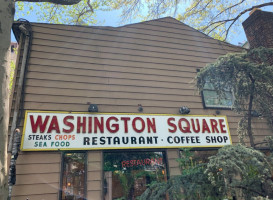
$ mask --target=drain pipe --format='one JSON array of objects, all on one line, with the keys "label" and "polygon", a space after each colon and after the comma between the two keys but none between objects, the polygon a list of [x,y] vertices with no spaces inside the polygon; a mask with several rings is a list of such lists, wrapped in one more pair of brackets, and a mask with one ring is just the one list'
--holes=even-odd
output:
[{"label": "drain pipe", "polygon": [[14,135],[14,140],[12,145],[11,160],[10,159],[9,174],[8,183],[9,187],[9,191],[7,200],[9,200],[11,199],[12,189],[14,184],[15,186],[16,180],[16,162],[20,148],[21,138],[20,130],[18,129],[16,129]]},{"label": "drain pipe", "polygon": [[[18,124],[17,120],[18,120],[20,104],[21,104],[22,91],[24,86],[25,75],[25,71],[28,58],[30,42],[30,37],[31,33],[28,28],[27,29],[26,23],[24,23],[20,25],[19,28],[21,31],[21,36],[19,37],[23,37],[23,35],[25,35],[25,39],[23,56],[18,83],[17,91],[15,99],[14,108],[13,118],[11,127],[10,132],[10,138],[8,148],[8,152],[11,153],[12,149],[13,140],[14,136],[14,133],[16,129]],[[21,111],[22,112],[23,112],[22,108]]]},{"label": "drain pipe", "polygon": [[[8,152],[11,153],[11,157],[9,169],[9,176],[8,181],[9,189],[8,196],[7,200],[11,200],[12,190],[12,189],[16,182],[16,162],[20,149],[21,137],[20,130],[16,127],[20,126],[22,115],[24,108],[24,90],[27,67],[29,57],[31,42],[31,28],[30,24],[27,21],[18,26],[21,32],[20,37],[21,39],[25,34],[25,39],[23,56],[17,88],[14,106],[14,110],[12,123],[11,128],[9,144],[8,148]],[[19,116],[19,121],[18,119]]]}]

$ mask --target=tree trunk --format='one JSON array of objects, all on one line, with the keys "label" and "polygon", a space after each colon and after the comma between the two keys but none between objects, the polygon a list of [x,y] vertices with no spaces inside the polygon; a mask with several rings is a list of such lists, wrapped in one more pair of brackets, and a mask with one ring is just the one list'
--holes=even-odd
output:
[{"label": "tree trunk", "polygon": [[248,123],[247,130],[250,141],[250,146],[254,148],[255,147],[254,140],[252,132],[252,117],[253,101],[254,95],[255,81],[250,74],[251,83],[252,82],[250,95],[249,99],[248,112]]},{"label": "tree trunk", "polygon": [[6,200],[8,195],[7,172],[7,149],[8,131],[9,109],[9,89],[8,91],[9,86],[10,56],[10,40],[11,34],[10,34],[12,23],[13,23],[15,7],[14,6],[14,1],[10,0],[0,0],[0,60],[0,85],[1,83],[0,92],[0,200]]}]

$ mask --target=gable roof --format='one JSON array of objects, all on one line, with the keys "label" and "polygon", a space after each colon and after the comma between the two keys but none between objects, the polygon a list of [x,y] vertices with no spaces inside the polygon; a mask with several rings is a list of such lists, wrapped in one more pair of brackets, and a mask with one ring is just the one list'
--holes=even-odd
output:
[{"label": "gable roof", "polygon": [[[118,27],[104,26],[92,26],[70,25],[58,24],[36,23],[30,23],[33,25],[40,25],[58,29],[65,27],[64,29],[70,30],[74,30],[86,32],[86,30],[91,29],[93,30],[92,33],[97,34],[101,34],[105,31],[122,32],[135,32],[141,33],[145,36],[145,30],[150,30],[155,32],[151,35],[158,36],[157,32],[163,32],[172,37],[179,38],[190,41],[197,41],[201,43],[212,43],[221,45],[224,49],[228,49],[232,48],[232,51],[241,51],[243,48],[221,41],[215,39],[191,27],[172,17],[165,17],[162,18],[131,24],[126,25]],[[18,26],[23,22],[14,22],[13,29],[16,38],[19,43],[20,32]]]}]

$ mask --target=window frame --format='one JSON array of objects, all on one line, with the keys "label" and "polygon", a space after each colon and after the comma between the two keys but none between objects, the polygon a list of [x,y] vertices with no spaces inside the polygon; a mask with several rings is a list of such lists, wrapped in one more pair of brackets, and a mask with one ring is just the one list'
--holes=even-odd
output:
[{"label": "window frame", "polygon": [[61,154],[61,167],[60,174],[59,189],[58,200],[62,200],[63,181],[64,174],[63,176],[64,170],[64,155],[68,153],[83,153],[85,154],[84,167],[85,174],[84,175],[84,199],[87,200],[87,180],[88,160],[88,152],[86,151],[62,151]]},{"label": "window frame", "polygon": [[[150,152],[162,152],[163,156],[163,160],[165,164],[166,168],[166,177],[168,181],[170,178],[169,165],[167,151],[166,149],[154,148],[156,149],[126,149],[126,153],[133,153]],[[115,149],[111,150],[103,150],[102,161],[102,171],[104,177],[104,162],[105,164],[104,155],[106,153],[124,153],[124,149]],[[104,190],[104,185],[103,188],[102,193]]]},{"label": "window frame", "polygon": [[[219,105],[206,105],[206,100],[205,102],[206,98],[205,100],[204,90],[208,91],[212,91],[217,92],[213,89],[203,89],[201,92],[201,93],[203,108],[208,109],[213,109],[226,110],[230,110],[232,109],[232,105],[230,106],[221,105],[217,104]],[[234,94],[232,90],[229,90],[231,91],[227,91],[231,93],[232,97],[232,103],[233,104],[235,99]],[[207,81],[207,83],[210,83],[210,81]]]}]

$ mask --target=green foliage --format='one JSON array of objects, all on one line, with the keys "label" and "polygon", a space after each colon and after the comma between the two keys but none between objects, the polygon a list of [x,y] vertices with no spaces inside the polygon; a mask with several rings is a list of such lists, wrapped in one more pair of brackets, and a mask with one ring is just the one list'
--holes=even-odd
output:
[{"label": "green foliage", "polygon": [[[12,91],[14,77],[15,69],[15,62],[12,60],[11,59],[10,66],[10,75],[9,90],[10,95]],[[14,50],[14,54],[17,55],[17,48],[12,49]]]},{"label": "green foliage", "polygon": [[142,195],[139,200],[154,200],[165,199],[167,193],[170,200],[193,199],[212,200],[216,200],[222,197],[220,193],[214,192],[217,191],[215,186],[211,185],[207,175],[203,172],[206,168],[206,163],[201,162],[199,159],[194,157],[193,153],[188,149],[182,149],[181,157],[178,161],[180,165],[182,173],[180,176],[175,176],[171,178],[166,182],[158,183],[154,182]]},{"label": "green foliage", "polygon": [[260,48],[254,49],[247,52],[228,54],[219,58],[213,63],[208,65],[199,72],[197,76],[197,88],[202,91],[208,79],[215,89],[220,98],[223,98],[225,94],[224,92],[226,88],[231,88],[234,94],[235,98],[233,109],[236,113],[242,114],[242,118],[239,123],[238,130],[239,137],[242,143],[245,135],[252,136],[251,119],[253,113],[258,113],[260,118],[265,118],[273,131],[273,120],[272,122],[273,114],[273,67],[272,63],[273,49],[269,49],[261,47]]},{"label": "green foliage", "polygon": [[35,15],[38,21],[57,24],[65,24],[84,25],[88,25],[97,23],[96,16],[96,11],[108,5],[108,2],[106,1],[95,0],[91,2],[90,0],[81,0],[80,3],[72,5],[60,5],[49,3],[44,2],[40,3],[24,2],[16,1],[16,14],[15,18],[23,17],[26,15]]},{"label": "green foliage", "polygon": [[266,199],[266,196],[273,197],[273,182],[272,178],[273,174],[273,169],[272,154],[267,156],[263,153],[257,150],[240,145],[235,145],[233,146],[226,146],[220,149],[217,154],[208,158],[208,163],[200,162],[200,157],[195,157],[191,151],[187,149],[182,149],[181,158],[177,160],[180,163],[182,174],[178,176],[171,177],[167,182],[159,183],[154,182],[141,196],[139,200],[156,200],[165,199],[167,193],[170,200],[209,200],[232,199],[235,197],[246,200],[253,199]]},{"label": "green foliage", "polygon": [[15,69],[15,65],[14,61],[11,61],[10,66],[10,77],[9,90],[10,94],[12,92],[12,88],[14,76]]},{"label": "green foliage", "polygon": [[205,174],[207,174],[212,185],[217,187],[218,192],[223,194],[223,196],[231,197],[238,195],[242,196],[246,199],[251,199],[251,197],[261,196],[272,195],[273,187],[273,183],[271,179],[272,175],[272,163],[270,163],[269,158],[265,156],[262,152],[246,147],[242,145],[236,145],[232,146],[226,146],[222,148],[218,151],[217,155],[210,157]]}]

